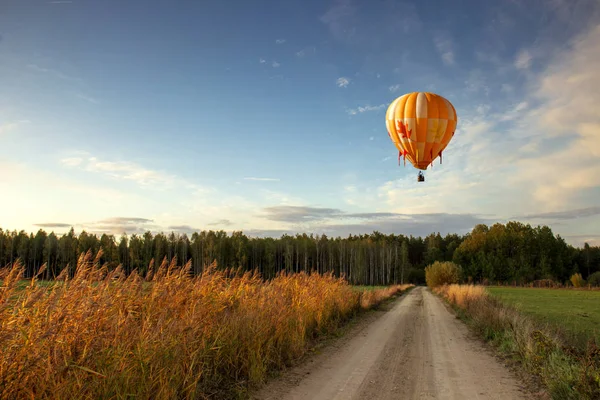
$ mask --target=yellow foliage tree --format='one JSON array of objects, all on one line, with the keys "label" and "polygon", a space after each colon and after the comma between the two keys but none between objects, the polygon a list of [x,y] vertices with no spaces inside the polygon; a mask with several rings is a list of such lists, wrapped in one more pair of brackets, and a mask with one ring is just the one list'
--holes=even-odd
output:
[{"label": "yellow foliage tree", "polygon": [[447,284],[459,283],[460,277],[460,267],[456,264],[452,262],[441,262],[437,261],[425,268],[426,282],[429,287],[433,288]]},{"label": "yellow foliage tree", "polygon": [[580,273],[576,273],[571,276],[570,280],[574,287],[582,287],[585,285],[585,281]]}]

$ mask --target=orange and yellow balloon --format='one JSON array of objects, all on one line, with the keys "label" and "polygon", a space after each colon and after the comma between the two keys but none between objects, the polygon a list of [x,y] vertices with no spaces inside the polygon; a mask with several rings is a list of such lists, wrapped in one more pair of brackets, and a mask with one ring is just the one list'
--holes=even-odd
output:
[{"label": "orange and yellow balloon", "polygon": [[457,117],[455,108],[448,100],[437,94],[426,92],[412,92],[399,97],[390,104],[386,113],[386,124],[389,135],[399,152],[399,156],[409,160],[416,169],[425,170],[439,156],[442,162],[442,153],[454,135],[457,124]]}]

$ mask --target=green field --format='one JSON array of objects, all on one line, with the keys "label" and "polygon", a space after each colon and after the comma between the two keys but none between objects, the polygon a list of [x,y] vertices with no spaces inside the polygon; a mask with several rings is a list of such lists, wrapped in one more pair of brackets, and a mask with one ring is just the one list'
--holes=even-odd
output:
[{"label": "green field", "polygon": [[538,321],[548,323],[552,328],[556,329],[567,339],[578,345],[582,345],[590,338],[595,337],[597,342],[600,343],[600,291],[568,290],[555,289],[490,287],[488,291],[506,303],[514,306],[524,313],[533,317]]}]

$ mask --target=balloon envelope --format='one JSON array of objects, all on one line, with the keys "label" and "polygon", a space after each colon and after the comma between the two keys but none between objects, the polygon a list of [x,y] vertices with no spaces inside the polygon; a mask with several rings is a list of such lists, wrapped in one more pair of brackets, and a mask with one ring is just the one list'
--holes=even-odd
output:
[{"label": "balloon envelope", "polygon": [[386,113],[386,126],[390,137],[399,151],[400,156],[403,156],[411,162],[416,169],[425,170],[442,153],[454,135],[457,124],[457,117],[455,108],[448,100],[437,94],[426,92],[412,92],[399,97],[390,104]]}]

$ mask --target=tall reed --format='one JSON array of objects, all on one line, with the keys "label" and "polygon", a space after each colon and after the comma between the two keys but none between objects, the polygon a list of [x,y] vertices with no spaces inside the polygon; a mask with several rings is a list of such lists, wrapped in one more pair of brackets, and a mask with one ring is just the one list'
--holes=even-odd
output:
[{"label": "tall reed", "polygon": [[196,399],[240,396],[251,386],[264,382],[269,372],[289,364],[306,352],[313,338],[334,329],[362,308],[373,306],[373,301],[365,303],[363,294],[355,291],[343,280],[330,275],[281,273],[268,282],[255,273],[209,268],[200,276],[191,276],[189,263],[183,267],[164,261],[157,269],[152,266],[146,278],[134,273],[125,276],[121,268],[110,271],[99,263],[101,252],[95,257],[89,252],[81,255],[73,278],[63,272],[55,285],[46,286],[33,279],[24,288],[18,284],[24,268],[19,262],[0,272],[0,384],[0,399],[32,398],[85,398]]}]

